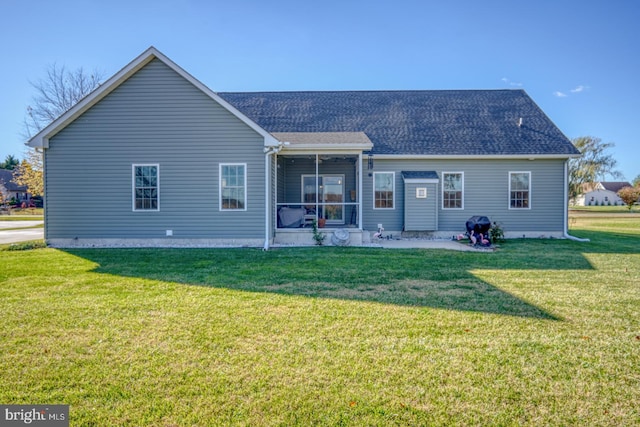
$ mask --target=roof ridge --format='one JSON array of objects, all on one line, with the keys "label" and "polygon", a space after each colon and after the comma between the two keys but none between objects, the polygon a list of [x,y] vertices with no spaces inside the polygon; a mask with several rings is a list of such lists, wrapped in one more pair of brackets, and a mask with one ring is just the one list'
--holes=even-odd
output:
[{"label": "roof ridge", "polygon": [[525,92],[525,90],[520,88],[499,88],[494,89],[367,89],[345,90],[300,90],[248,91],[218,91],[217,94],[286,94],[329,93],[401,93],[452,92]]}]

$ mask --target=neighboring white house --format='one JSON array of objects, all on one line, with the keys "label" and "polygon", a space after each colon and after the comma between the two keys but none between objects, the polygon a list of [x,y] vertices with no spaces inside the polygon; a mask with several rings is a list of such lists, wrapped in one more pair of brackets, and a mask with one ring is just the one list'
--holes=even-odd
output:
[{"label": "neighboring white house", "polygon": [[589,183],[583,185],[583,193],[574,199],[572,204],[578,206],[612,206],[623,205],[625,204],[617,194],[618,191],[623,188],[632,185],[628,182],[604,182]]}]

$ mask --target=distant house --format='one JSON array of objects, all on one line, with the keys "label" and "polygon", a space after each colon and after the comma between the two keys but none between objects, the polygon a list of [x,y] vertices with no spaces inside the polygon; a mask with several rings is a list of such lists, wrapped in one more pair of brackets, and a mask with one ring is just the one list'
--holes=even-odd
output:
[{"label": "distant house", "polygon": [[601,182],[585,183],[582,188],[583,193],[577,197],[572,201],[575,206],[612,206],[623,205],[625,204],[617,194],[619,190],[627,186],[631,187],[630,182],[609,182],[599,181]]},{"label": "distant house", "polygon": [[325,223],[324,231],[347,230],[352,244],[361,244],[382,226],[386,233],[417,232],[441,238],[463,231],[466,219],[480,214],[500,223],[508,236],[564,236],[567,228],[567,161],[580,153],[523,90],[370,91],[215,93],[152,46],[28,142],[30,146],[44,148],[46,202],[45,237],[52,246],[188,246],[239,245],[268,247],[275,243],[312,243],[311,222]]},{"label": "distant house", "polygon": [[29,200],[28,188],[25,186],[18,185],[13,182],[14,175],[12,170],[0,169],[0,192],[3,196],[3,200],[5,204],[13,200],[18,204],[20,204]]}]

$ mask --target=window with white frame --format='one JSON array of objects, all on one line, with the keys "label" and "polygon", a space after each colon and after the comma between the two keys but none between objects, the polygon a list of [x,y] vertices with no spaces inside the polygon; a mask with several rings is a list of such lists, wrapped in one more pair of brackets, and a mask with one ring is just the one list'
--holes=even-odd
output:
[{"label": "window with white frame", "polygon": [[509,209],[530,209],[531,177],[531,172],[509,172],[509,198],[510,200]]},{"label": "window with white frame", "polygon": [[220,164],[220,210],[246,210],[246,164],[237,164]]},{"label": "window with white frame", "polygon": [[159,210],[159,164],[132,164],[133,186],[133,211],[155,211]]},{"label": "window with white frame", "polygon": [[394,209],[395,172],[374,172],[374,209]]},{"label": "window with white frame", "polygon": [[442,205],[443,209],[464,209],[463,195],[464,189],[464,174],[461,172],[443,172],[442,197]]}]

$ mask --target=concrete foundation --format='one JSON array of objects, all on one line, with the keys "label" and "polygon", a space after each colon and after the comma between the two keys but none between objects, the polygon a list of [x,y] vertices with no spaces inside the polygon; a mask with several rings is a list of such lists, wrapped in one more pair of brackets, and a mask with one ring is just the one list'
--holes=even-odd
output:
[{"label": "concrete foundation", "polygon": [[[289,230],[285,229],[277,231],[273,243],[274,245],[291,246],[312,246],[316,244],[313,238],[313,230],[304,228],[306,229],[295,229]],[[369,234],[358,229],[351,229],[347,228],[341,230],[347,230],[349,233],[349,246],[361,246],[363,243],[363,234]],[[326,228],[328,229],[319,229],[319,232],[326,236],[325,237],[322,244],[328,246],[332,246],[332,233],[338,229]]]},{"label": "concrete foundation", "polygon": [[151,248],[155,247],[160,248],[204,248],[227,247],[263,247],[264,243],[264,239],[184,239],[169,237],[165,238],[143,239],[47,239],[47,245],[56,248]]}]

